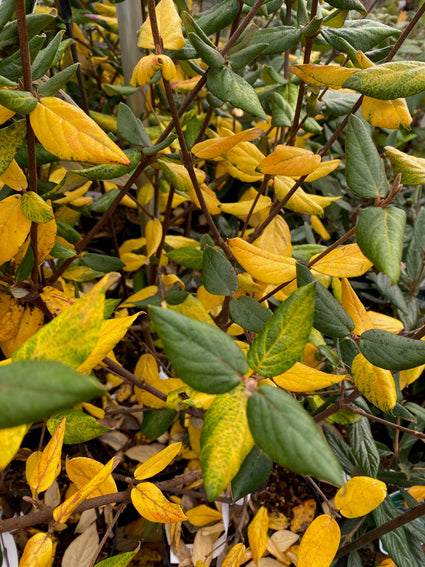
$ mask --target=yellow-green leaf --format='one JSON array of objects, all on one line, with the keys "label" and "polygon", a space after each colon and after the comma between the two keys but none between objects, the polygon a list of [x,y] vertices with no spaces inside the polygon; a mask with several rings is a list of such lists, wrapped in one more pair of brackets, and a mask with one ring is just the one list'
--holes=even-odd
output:
[{"label": "yellow-green leaf", "polygon": [[425,159],[409,155],[391,146],[387,146],[384,148],[387,156],[391,163],[395,175],[401,174],[401,182],[405,185],[419,185],[425,182]]},{"label": "yellow-green leaf", "polygon": [[321,160],[320,156],[302,148],[292,146],[278,145],[275,150],[264,159],[259,165],[259,169],[265,174],[289,176],[290,177],[307,175],[313,172],[319,165]]},{"label": "yellow-green leaf", "polygon": [[36,464],[31,472],[28,481],[33,493],[37,494],[48,489],[59,474],[61,469],[61,458],[64,434],[65,432],[65,418],[60,423],[51,439],[37,460]]},{"label": "yellow-green leaf", "polygon": [[295,75],[305,82],[316,86],[327,87],[334,89],[342,88],[342,86],[347,79],[360,70],[356,68],[349,68],[336,65],[298,64],[300,65],[292,65],[290,69]]},{"label": "yellow-green leaf", "polygon": [[[182,31],[182,21],[177,12],[173,0],[160,0],[155,9],[159,33],[163,41],[163,47],[166,49],[177,50],[185,46],[186,44]],[[154,49],[155,45],[150,22],[150,18],[147,18],[140,28],[138,42],[138,46],[147,49]]]},{"label": "yellow-green leaf", "polygon": [[145,482],[139,484],[131,490],[131,499],[133,504],[140,515],[151,522],[162,523],[173,523],[183,521],[187,519],[181,508],[178,504],[173,503],[166,499],[161,491],[152,483]]},{"label": "yellow-green leaf", "polygon": [[312,392],[338,383],[347,379],[347,375],[338,375],[326,373],[310,367],[298,362],[296,362],[291,368],[282,374],[275,376],[273,379],[276,384],[285,389],[294,392]]},{"label": "yellow-green leaf", "polygon": [[214,500],[230,483],[239,470],[243,461],[253,447],[254,443],[248,424],[246,412],[247,400],[243,386],[238,386],[230,392],[218,395],[211,405],[205,416],[201,439],[201,462],[205,486],[209,500]]},{"label": "yellow-green leaf", "polygon": [[[69,478],[74,483],[78,490],[83,490],[87,485],[97,474],[101,472],[104,466],[103,464],[93,459],[84,457],[77,457],[66,461],[66,471]],[[100,485],[91,492],[91,497],[95,497],[103,495],[110,494],[117,492],[117,486],[111,474],[109,474],[104,479]]]},{"label": "yellow-green leaf", "polygon": [[358,277],[366,272],[373,264],[364,255],[357,244],[349,244],[335,249],[314,264],[314,270],[321,273],[334,277],[343,277],[347,278],[354,277]]},{"label": "yellow-green leaf", "polygon": [[130,161],[124,153],[95,122],[78,107],[55,97],[45,97],[40,99],[36,107],[30,114],[31,125],[38,139],[46,150],[62,159],[98,163],[109,163],[121,165],[129,165]]},{"label": "yellow-green leaf", "polygon": [[338,549],[340,540],[340,529],[336,521],[327,514],[323,514],[315,518],[307,529],[301,541],[298,556],[297,567],[330,567],[334,557]]},{"label": "yellow-green leaf", "polygon": [[239,238],[234,238],[229,240],[229,247],[237,260],[247,272],[257,279],[266,283],[279,284],[294,279],[296,275],[296,261],[290,257],[273,254],[265,251]]},{"label": "yellow-green leaf", "polygon": [[0,265],[12,259],[16,254],[28,235],[31,227],[31,222],[23,213],[20,206],[22,195],[12,195],[0,201]]},{"label": "yellow-green leaf", "polygon": [[25,120],[20,120],[15,122],[10,126],[1,129],[0,136],[0,174],[5,172],[14,158],[17,150],[23,143],[26,135],[26,125]]},{"label": "yellow-green leaf", "polygon": [[365,515],[369,513],[380,505],[386,497],[387,493],[387,489],[385,483],[374,478],[362,476],[356,476],[347,481],[344,486],[339,489],[335,496],[335,505],[342,515],[348,518],[356,518]]},{"label": "yellow-green leaf", "polygon": [[54,219],[54,215],[52,213],[51,208],[38,194],[33,191],[28,191],[22,195],[21,204],[21,209],[25,216],[32,221],[39,223],[46,223]]},{"label": "yellow-green leaf", "polygon": [[388,412],[396,405],[397,397],[395,383],[391,371],[380,368],[373,365],[359,352],[353,360],[352,365],[351,372],[355,385],[364,396],[373,404],[384,412]]},{"label": "yellow-green leaf", "polygon": [[10,463],[18,450],[29,426],[24,424],[12,428],[0,429],[0,445],[2,449],[0,456],[0,472]]},{"label": "yellow-green leaf", "polygon": [[248,539],[250,548],[254,562],[257,566],[260,559],[264,554],[267,548],[269,519],[266,506],[261,506],[253,519],[248,526]]},{"label": "yellow-green leaf", "polygon": [[13,360],[40,359],[57,360],[77,369],[90,355],[97,344],[103,319],[106,276],[87,294],[50,322],[18,348],[13,355]]},{"label": "yellow-green leaf", "polygon": [[40,532],[32,536],[27,542],[19,563],[19,567],[49,567],[51,564],[53,553],[53,545],[49,534]]},{"label": "yellow-green leaf", "polygon": [[134,477],[139,480],[143,480],[154,476],[166,468],[177,455],[180,451],[182,446],[181,442],[171,444],[149,459],[137,467],[134,473]]}]

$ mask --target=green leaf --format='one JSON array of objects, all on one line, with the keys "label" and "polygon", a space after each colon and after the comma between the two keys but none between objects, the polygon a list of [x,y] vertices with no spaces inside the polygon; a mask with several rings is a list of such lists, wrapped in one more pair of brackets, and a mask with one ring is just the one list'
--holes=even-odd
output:
[{"label": "green leaf", "polygon": [[407,61],[402,62],[391,62],[361,70],[345,81],[343,87],[352,89],[370,97],[382,100],[393,100],[399,98],[404,98],[418,94],[425,90],[425,63],[421,62]]},{"label": "green leaf", "polygon": [[54,412],[105,394],[103,386],[94,378],[80,374],[68,366],[57,361],[37,360],[24,360],[0,367],[0,428],[7,428],[22,424],[36,422],[48,417]]},{"label": "green leaf", "polygon": [[320,430],[311,417],[293,397],[282,390],[271,386],[262,386],[248,399],[248,421],[251,432],[257,445],[278,464],[289,468],[296,473],[310,475],[338,485],[343,484],[342,468],[323,436]]},{"label": "green leaf", "polygon": [[375,329],[371,329],[362,333],[359,343],[360,350],[367,360],[372,364],[381,368],[395,371],[398,370],[404,370],[425,364],[425,342],[398,335],[383,330]]},{"label": "green leaf", "polygon": [[204,32],[207,36],[230,25],[238,14],[240,7],[238,0],[223,0],[222,2],[214,3],[210,9],[199,14],[196,21],[198,25]]},{"label": "green leaf", "polygon": [[127,166],[111,164],[103,164],[84,169],[72,170],[77,174],[90,179],[98,179],[102,180],[118,178],[130,172],[139,162],[141,158],[141,154],[139,150],[135,148],[131,148],[124,151],[130,161],[130,165]]},{"label": "green leaf", "polygon": [[81,238],[80,233],[69,224],[59,219],[56,220],[57,228],[57,234],[72,244],[76,244]]},{"label": "green leaf", "polygon": [[26,127],[25,120],[19,120],[11,125],[0,130],[0,175],[5,172],[14,158],[17,150],[23,143],[26,135]]},{"label": "green leaf", "polygon": [[406,268],[407,274],[412,282],[415,282],[420,276],[422,268],[425,248],[425,210],[422,206],[414,222],[412,237],[407,250],[406,261]]},{"label": "green leaf", "polygon": [[189,36],[189,33],[194,33],[206,44],[215,49],[216,45],[212,42],[199,25],[187,11],[182,11],[181,16],[183,23],[187,36]]},{"label": "green leaf", "polygon": [[362,211],[359,217],[356,230],[357,243],[362,251],[368,259],[372,261],[377,268],[390,277],[392,284],[396,284],[400,276],[400,265],[402,256],[404,231],[406,222],[406,214],[404,210],[393,206],[384,209],[380,207],[369,207]]},{"label": "green leaf", "polygon": [[386,197],[388,193],[388,182],[386,177],[384,163],[379,154],[370,136],[370,130],[361,118],[351,115],[349,119],[346,132],[346,178],[347,184],[353,192],[365,198],[371,198]]},{"label": "green leaf", "polygon": [[123,553],[106,559],[96,564],[94,567],[127,567],[132,560],[138,552],[138,548],[136,551]]},{"label": "green leaf", "polygon": [[157,143],[153,145],[143,147],[142,152],[146,155],[152,155],[159,152],[164,149],[168,147],[177,139],[177,136],[173,131],[169,136],[161,142]]},{"label": "green leaf", "polygon": [[253,447],[254,442],[250,433],[246,414],[247,398],[245,394],[244,387],[241,385],[232,391],[216,397],[205,415],[201,438],[201,463],[205,488],[210,501],[214,501],[229,484],[239,470],[242,463]]},{"label": "green leaf", "polygon": [[153,441],[155,440],[167,431],[170,427],[177,415],[177,411],[163,407],[162,409],[154,410],[148,412],[144,412],[141,430],[142,434],[148,436]]},{"label": "green leaf", "polygon": [[346,473],[351,476],[353,470],[357,463],[352,453],[351,447],[346,443],[336,428],[324,424],[323,431],[327,441]]},{"label": "green leaf", "polygon": [[229,102],[236,108],[240,108],[246,112],[264,119],[267,118],[261,105],[257,95],[253,87],[240,76],[236,74],[227,67],[217,69],[210,69],[207,81],[207,85],[212,94],[224,101]]},{"label": "green leaf", "polygon": [[88,253],[83,256],[81,260],[82,264],[88,266],[94,270],[99,272],[106,273],[118,271],[124,267],[125,263],[118,258],[113,256],[109,256],[100,254]]},{"label": "green leaf", "polygon": [[40,97],[45,97],[52,96],[62,88],[66,85],[66,84],[74,75],[78,69],[79,63],[75,63],[57,73],[50,78],[45,82],[39,85],[37,91]]},{"label": "green leaf", "polygon": [[251,46],[265,43],[269,45],[262,51],[262,55],[268,55],[281,54],[282,52],[295,46],[301,37],[301,30],[297,28],[289,26],[277,26],[258,30],[250,42]]},{"label": "green leaf", "polygon": [[67,444],[73,444],[84,443],[101,435],[111,430],[110,429],[99,424],[95,418],[81,411],[74,409],[67,409],[53,414],[47,422],[47,428],[50,434],[53,435],[62,419],[66,418],[65,431],[63,443]]},{"label": "green leaf", "polygon": [[17,281],[24,281],[28,278],[31,273],[32,269],[34,265],[34,253],[32,247],[29,245],[25,254],[24,258],[19,265],[15,273],[15,277]]},{"label": "green leaf", "polygon": [[120,189],[112,189],[105,193],[98,199],[88,206],[91,212],[102,213],[109,209],[109,208],[113,202],[120,193]]},{"label": "green leaf", "polygon": [[293,118],[294,114],[294,110],[286,99],[279,93],[275,92],[270,95],[267,100],[270,105],[271,109],[272,119],[271,123],[273,127],[274,126],[286,127],[291,125]]},{"label": "green leaf", "polygon": [[228,59],[233,69],[238,70],[243,68],[262,53],[263,53],[269,44],[267,43],[255,43],[255,44],[246,46],[246,47],[230,54],[229,53]]},{"label": "green leaf", "polygon": [[[15,52],[8,57],[0,61],[0,74],[12,81],[18,81],[22,76],[22,68],[21,55],[20,50]],[[38,35],[31,39],[28,45],[30,53],[31,60],[34,59],[41,48],[44,44],[46,39],[45,35]]]},{"label": "green leaf", "polygon": [[140,146],[152,146],[152,143],[140,119],[136,117],[129,106],[121,102],[118,109],[117,123],[117,127],[119,135],[128,142],[133,145]]},{"label": "green leaf", "polygon": [[53,64],[55,60],[57,52],[60,46],[62,38],[66,30],[60,30],[55,36],[49,43],[46,48],[42,49],[37,55],[31,66],[32,78],[34,80],[40,79],[50,68]]},{"label": "green leaf", "polygon": [[208,246],[203,253],[203,285],[210,294],[229,296],[233,292],[237,291],[239,286],[237,276],[235,270],[227,258],[219,251],[212,247]]},{"label": "green leaf", "polygon": [[230,336],[213,326],[190,318],[169,309],[163,309],[156,307],[150,307],[149,311],[167,354],[179,378],[198,391],[214,394],[219,394],[227,392],[239,383],[242,377],[247,372],[248,366],[244,354]]},{"label": "green leaf", "polygon": [[225,63],[225,59],[221,54],[216,48],[217,47],[212,47],[201,39],[199,36],[194,33],[190,32],[188,35],[190,41],[196,50],[199,56],[205,64],[209,66],[210,68],[219,69],[223,67]]},{"label": "green leaf", "polygon": [[108,96],[113,96],[117,94],[125,96],[133,94],[137,92],[138,92],[138,87],[136,87],[124,85],[102,84],[102,87]]},{"label": "green leaf", "polygon": [[62,259],[66,259],[75,257],[76,253],[75,249],[71,248],[69,248],[57,242],[56,241],[50,253],[54,258]]},{"label": "green leaf", "polygon": [[380,463],[380,456],[374,439],[372,435],[370,425],[368,419],[362,418],[361,420],[353,424],[349,429],[350,444],[354,455],[364,474],[376,479]]},{"label": "green leaf", "polygon": [[310,334],[313,322],[315,297],[315,284],[309,284],[296,290],[292,295],[281,304],[263,328],[248,351],[247,360],[251,369],[265,377],[273,377],[286,371],[297,361],[301,358],[306,343]]},{"label": "green leaf", "polygon": [[5,0],[1,3],[0,8],[0,30],[2,30],[5,25],[11,18],[15,10],[15,0]]},{"label": "green leaf", "polygon": [[14,90],[0,89],[0,104],[11,110],[12,110],[21,114],[28,114],[34,110],[37,105],[37,99],[30,92],[18,90]]},{"label": "green leaf", "polygon": [[344,27],[336,29],[326,27],[321,29],[321,34],[327,43],[336,49],[345,53],[345,47],[343,43],[339,41],[341,38],[346,41],[356,50],[360,50],[366,52],[378,45],[383,41],[390,38],[394,38],[400,35],[400,31],[377,21],[365,19],[359,20],[349,20],[345,22]]},{"label": "green leaf", "polygon": [[259,333],[272,315],[272,311],[249,296],[240,296],[239,298],[230,301],[229,310],[230,308],[230,314],[235,323],[236,323],[246,330]]},{"label": "green leaf", "polygon": [[355,326],[351,318],[342,306],[335,298],[320,282],[316,281],[309,269],[301,264],[297,264],[297,280],[298,286],[304,286],[315,281],[316,288],[314,318],[313,325],[316,329],[325,334],[332,337],[342,338],[350,334]]},{"label": "green leaf", "polygon": [[313,244],[304,244],[302,245],[295,245],[293,248],[293,257],[301,262],[308,263],[312,256],[322,253],[326,248],[326,246]]},{"label": "green leaf", "polygon": [[187,268],[192,269],[198,270],[202,269],[203,263],[203,252],[196,248],[187,246],[189,247],[183,247],[177,248],[166,253],[166,256],[174,262],[183,266]]},{"label": "green leaf", "polygon": [[[26,15],[27,32],[30,40],[37,34],[55,20],[55,16],[48,14],[41,14],[34,13]],[[17,45],[19,41],[18,32],[18,24],[17,20],[13,20],[5,25],[0,34],[0,49],[16,44]]]},{"label": "green leaf", "polygon": [[48,204],[36,193],[32,191],[28,191],[22,195],[20,206],[22,211],[26,217],[33,221],[37,223],[46,223],[55,218]]},{"label": "green leaf", "polygon": [[328,0],[328,3],[332,6],[341,10],[356,10],[363,14],[366,14],[366,10],[363,4],[358,0]]},{"label": "green leaf", "polygon": [[232,490],[232,499],[235,502],[247,495],[254,492],[265,485],[271,473],[273,465],[273,461],[262,451],[255,445],[243,462],[238,473],[233,479],[231,484]]}]

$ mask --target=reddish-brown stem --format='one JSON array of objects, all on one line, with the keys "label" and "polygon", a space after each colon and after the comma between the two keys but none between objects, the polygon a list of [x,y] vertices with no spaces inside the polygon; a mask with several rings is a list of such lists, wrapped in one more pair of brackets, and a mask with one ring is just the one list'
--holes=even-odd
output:
[{"label": "reddish-brown stem", "polygon": [[314,416],[314,422],[318,423],[324,420],[347,406],[356,399],[362,395],[358,390],[354,390],[346,397],[344,397],[337,402],[318,414]]}]

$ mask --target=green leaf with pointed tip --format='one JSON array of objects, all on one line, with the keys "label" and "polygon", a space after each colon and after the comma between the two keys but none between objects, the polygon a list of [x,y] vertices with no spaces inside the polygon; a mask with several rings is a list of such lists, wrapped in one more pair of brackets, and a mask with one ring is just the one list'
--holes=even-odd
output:
[{"label": "green leaf with pointed tip", "polygon": [[151,146],[152,143],[140,119],[136,117],[129,106],[124,103],[120,103],[118,108],[117,127],[119,135],[131,144],[138,146]]},{"label": "green leaf with pointed tip", "polygon": [[165,350],[179,378],[198,391],[214,394],[220,394],[229,391],[239,383],[241,378],[248,370],[248,366],[244,354],[231,337],[212,325],[192,319],[170,309],[163,309],[156,307],[150,307],[149,311],[159,336],[164,345]]},{"label": "green leaf with pointed tip", "polygon": [[[22,76],[22,68],[21,55],[20,50],[13,53],[13,54],[0,61],[0,74],[12,81],[18,81]],[[31,60],[33,60],[43,45],[46,39],[45,35],[37,35],[30,40],[28,45],[30,53]]]},{"label": "green leaf with pointed tip", "polygon": [[248,421],[251,432],[257,445],[277,463],[290,469],[299,474],[306,474],[339,485],[343,484],[342,468],[313,419],[293,397],[282,390],[271,386],[262,386],[248,399]]},{"label": "green leaf with pointed tip", "polygon": [[21,114],[28,114],[34,110],[38,103],[37,99],[30,92],[18,90],[14,90],[0,89],[0,104],[9,109],[13,111],[17,112]]},{"label": "green leaf with pointed tip", "polygon": [[364,474],[371,477],[376,478],[380,463],[380,456],[375,441],[371,432],[369,421],[363,417],[361,420],[353,424],[349,428],[349,433],[350,443],[353,453],[361,468]]},{"label": "green leaf with pointed tip", "polygon": [[48,204],[36,193],[32,191],[28,191],[22,195],[20,206],[22,211],[26,217],[33,221],[37,223],[46,223],[55,218]]},{"label": "green leaf with pointed tip", "polygon": [[370,363],[381,368],[395,371],[398,370],[404,370],[425,364],[425,342],[398,335],[379,329],[371,329],[362,333],[359,343],[360,351]]},{"label": "green leaf with pointed tip", "polygon": [[341,38],[350,44],[355,50],[359,50],[366,52],[378,45],[383,41],[390,38],[395,38],[400,35],[400,31],[377,21],[365,19],[359,20],[347,20],[342,28],[335,29],[327,27],[322,28],[320,33],[328,44],[336,49],[345,53],[345,46],[340,40]]},{"label": "green leaf with pointed tip", "polygon": [[240,76],[236,74],[227,67],[223,67],[219,69],[211,69],[208,74],[207,85],[212,94],[224,101],[229,102],[236,108],[240,108],[246,112],[264,119],[267,118],[256,93],[252,86]]},{"label": "green leaf with pointed tip", "polygon": [[224,0],[221,2],[213,3],[211,8],[199,14],[196,20],[197,25],[200,27],[207,36],[226,27],[233,22],[239,11],[240,7],[238,0]]},{"label": "green leaf with pointed tip", "polygon": [[396,284],[400,276],[400,267],[403,248],[403,240],[406,221],[406,214],[404,210],[393,206],[384,209],[379,207],[369,207],[362,211],[359,217],[356,232],[357,242],[360,248],[367,258],[372,261],[377,268],[390,277],[392,284]]},{"label": "green leaf with pointed tip", "polygon": [[5,0],[1,3],[0,8],[0,31],[4,27],[6,23],[10,20],[15,10],[15,0]]},{"label": "green leaf with pointed tip", "polygon": [[257,333],[259,333],[265,324],[270,318],[272,315],[272,311],[249,296],[240,296],[239,298],[230,301],[229,310],[233,320],[244,329]]},{"label": "green leaf with pointed tip", "polygon": [[332,6],[341,10],[355,10],[360,12],[366,15],[366,10],[363,4],[358,0],[328,0],[328,4]]},{"label": "green leaf with pointed tip", "polygon": [[361,118],[351,115],[348,122],[346,133],[346,180],[349,187],[353,192],[365,198],[371,198],[386,197],[388,193],[388,182],[385,173],[384,163],[379,154],[370,136],[370,130]]},{"label": "green leaf with pointed tip", "polygon": [[44,49],[40,50],[31,66],[32,78],[34,80],[41,78],[49,69],[53,64],[55,60],[57,52],[60,46],[62,38],[66,30],[60,30]]},{"label": "green leaf with pointed tip", "polygon": [[205,64],[212,68],[219,69],[223,67],[225,63],[225,59],[217,49],[204,42],[196,33],[190,32],[188,35],[190,41],[196,50],[199,56]]},{"label": "green leaf with pointed tip", "polygon": [[[32,13],[26,15],[26,21],[28,38],[31,39],[51,23],[55,20],[55,16],[48,14],[42,14]],[[0,49],[16,44],[17,45],[19,41],[18,30],[18,24],[17,20],[13,20],[5,25],[0,34]]]},{"label": "green leaf with pointed tip", "polygon": [[94,398],[105,394],[105,389],[96,379],[79,373],[62,363],[56,361],[40,360],[24,360],[0,367],[0,428],[7,428],[22,424],[36,422],[48,417],[54,412]]},{"label": "green leaf with pointed tip", "polygon": [[241,69],[250,63],[254,59],[260,55],[268,46],[268,43],[255,43],[255,44],[246,46],[244,48],[229,54],[228,59],[233,69],[237,70]]},{"label": "green leaf with pointed tip", "polygon": [[94,270],[99,272],[106,273],[118,271],[124,267],[125,263],[117,257],[99,254],[91,253],[86,253],[81,259],[81,264],[88,266]]},{"label": "green leaf with pointed tip", "polygon": [[5,172],[14,158],[18,148],[23,144],[26,134],[26,127],[25,120],[19,120],[11,125],[0,130],[0,175]]},{"label": "green leaf with pointed tip", "polygon": [[79,63],[75,63],[57,73],[50,78],[45,82],[39,85],[37,89],[39,96],[44,97],[52,96],[62,88],[74,75],[78,69]]},{"label": "green leaf with pointed tip", "polygon": [[94,567],[127,567],[132,560],[138,552],[138,548],[136,551],[123,553],[106,559],[96,564]]},{"label": "green leaf with pointed tip", "polygon": [[208,245],[203,252],[203,285],[210,294],[229,296],[233,292],[237,291],[239,286],[237,276],[235,270],[227,258],[221,252]]},{"label": "green leaf with pointed tip", "polygon": [[47,428],[50,434],[53,435],[62,419],[66,418],[65,431],[63,443],[67,444],[74,444],[83,443],[93,439],[111,430],[110,429],[98,423],[95,418],[79,410],[73,409],[67,409],[53,414],[47,422]]},{"label": "green leaf with pointed tip", "polygon": [[251,369],[265,377],[273,377],[286,371],[301,358],[306,343],[310,334],[313,322],[315,299],[315,284],[309,284],[298,289],[280,305],[273,315],[267,322],[248,351],[247,360]]},{"label": "green leaf with pointed tip", "polygon": [[311,282],[315,282],[316,288],[314,317],[313,324],[315,328],[326,335],[338,338],[342,338],[349,335],[354,329],[354,324],[351,318],[342,306],[335,298],[320,282],[316,281],[309,269],[301,264],[297,264],[297,280],[298,286],[304,286]]},{"label": "green leaf with pointed tip", "polygon": [[166,253],[166,256],[174,262],[183,266],[190,269],[202,269],[203,263],[203,252],[196,248],[188,246],[174,249]]},{"label": "green leaf with pointed tip", "polygon": [[345,81],[343,87],[352,89],[370,97],[382,100],[393,100],[399,98],[403,98],[417,94],[425,90],[425,63],[421,62],[407,61],[402,62],[391,62],[361,70]]},{"label": "green leaf with pointed tip", "polygon": [[277,26],[275,27],[271,27],[258,30],[250,42],[251,47],[256,44],[269,44],[262,52],[262,55],[267,55],[280,54],[296,45],[301,36],[301,30],[297,28],[289,26]]},{"label": "green leaf with pointed tip", "polygon": [[273,461],[261,450],[255,446],[244,460],[237,475],[233,479],[231,484],[232,490],[232,498],[234,502],[255,491],[265,485],[271,473],[273,465]]},{"label": "green leaf with pointed tip", "polygon": [[113,201],[117,198],[120,193],[120,189],[112,189],[105,193],[95,201],[89,205],[89,210],[93,212],[102,213],[108,210]]},{"label": "green leaf with pointed tip", "polygon": [[217,396],[206,413],[201,436],[201,463],[205,488],[210,501],[215,500],[224,489],[228,486],[239,470],[244,460],[255,444],[249,429],[246,411],[248,399],[245,394],[244,387],[241,385],[230,392]]},{"label": "green leaf with pointed tip", "polygon": [[135,148],[131,148],[124,151],[130,161],[130,165],[126,166],[113,164],[103,164],[84,169],[73,170],[79,175],[81,175],[90,179],[112,179],[117,178],[129,172],[137,165],[141,158],[141,152]]}]

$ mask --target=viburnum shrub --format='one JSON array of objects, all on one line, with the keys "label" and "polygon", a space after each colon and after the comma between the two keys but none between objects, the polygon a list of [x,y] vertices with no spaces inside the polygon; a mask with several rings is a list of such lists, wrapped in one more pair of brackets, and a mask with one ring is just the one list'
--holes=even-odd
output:
[{"label": "viburnum shrub", "polygon": [[[305,567],[348,565],[370,565],[370,552],[382,566],[424,567],[423,524],[425,489],[423,379],[425,365],[424,320],[425,212],[421,186],[425,181],[424,119],[425,63],[422,49],[425,3],[415,11],[358,0],[221,0],[205,10],[187,0],[141,0],[142,23],[134,43],[141,55],[130,76],[122,75],[127,55],[119,46],[117,6],[108,0],[93,2],[3,0],[0,6],[0,349],[1,494],[16,491],[26,501],[4,509],[0,532],[23,531],[20,567],[124,566],[147,560],[145,542],[154,524],[165,524],[166,544],[163,559],[185,566],[294,565]],[[278,465],[307,480],[318,507],[299,527],[255,496],[263,488]],[[135,545],[115,545],[123,511],[133,510]],[[0,552],[12,562],[16,549],[0,542]]]}]

